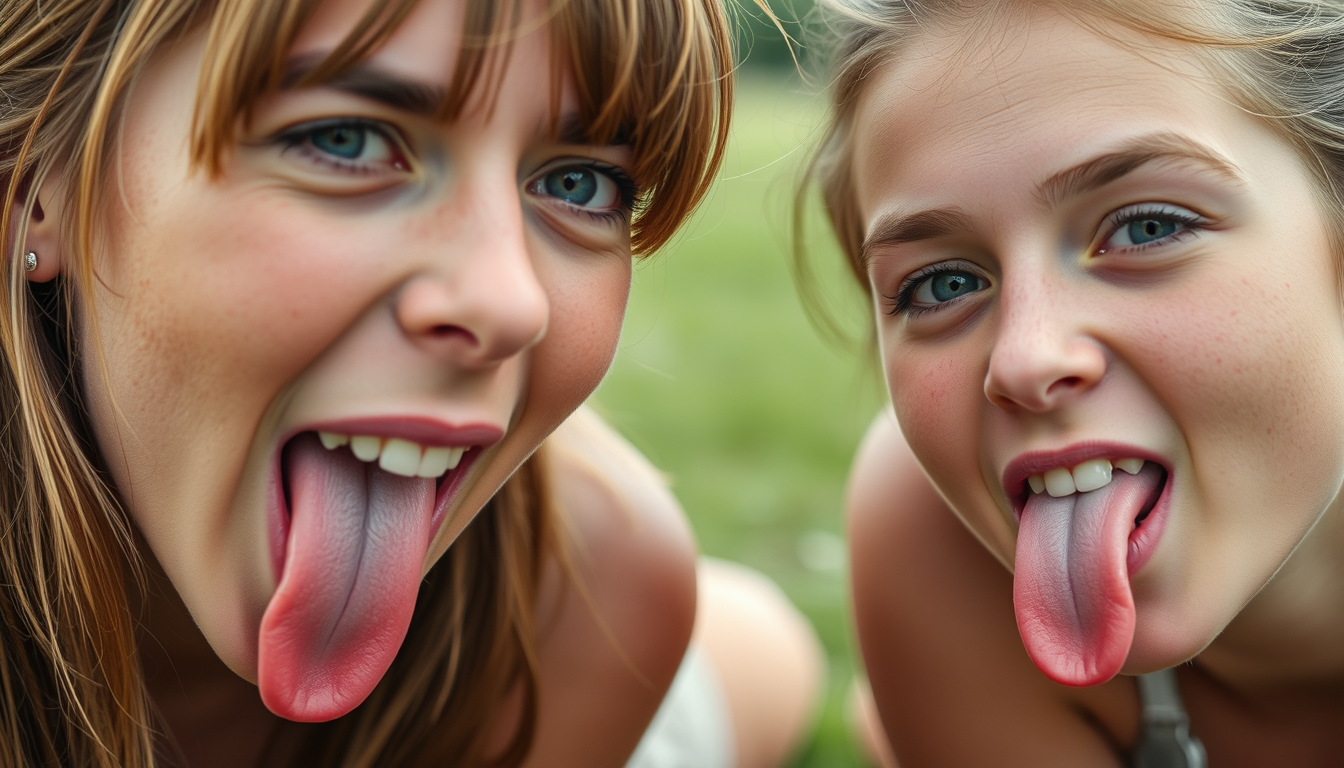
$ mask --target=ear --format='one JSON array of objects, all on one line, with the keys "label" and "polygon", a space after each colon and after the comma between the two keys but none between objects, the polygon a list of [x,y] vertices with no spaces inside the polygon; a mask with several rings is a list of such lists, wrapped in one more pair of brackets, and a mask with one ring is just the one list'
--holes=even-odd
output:
[{"label": "ear", "polygon": [[[20,260],[19,268],[24,269],[27,279],[33,282],[46,282],[54,278],[62,272],[67,253],[63,223],[65,219],[65,177],[64,168],[58,165],[51,170],[35,194],[32,189],[22,190],[26,196],[37,195],[29,215],[25,243],[14,257]],[[25,199],[21,197],[16,200],[11,213],[11,222],[17,223],[19,217],[24,215]],[[35,254],[36,264],[35,269],[27,270],[25,261],[29,253]],[[9,242],[13,242],[12,232],[9,236]]]}]

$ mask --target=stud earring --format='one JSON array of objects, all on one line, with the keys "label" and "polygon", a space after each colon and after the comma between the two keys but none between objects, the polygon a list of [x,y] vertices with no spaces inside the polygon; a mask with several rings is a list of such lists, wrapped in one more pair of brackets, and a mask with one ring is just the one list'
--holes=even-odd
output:
[{"label": "stud earring", "polygon": [[25,272],[33,272],[37,267],[37,255],[33,252],[29,251],[25,258]]}]

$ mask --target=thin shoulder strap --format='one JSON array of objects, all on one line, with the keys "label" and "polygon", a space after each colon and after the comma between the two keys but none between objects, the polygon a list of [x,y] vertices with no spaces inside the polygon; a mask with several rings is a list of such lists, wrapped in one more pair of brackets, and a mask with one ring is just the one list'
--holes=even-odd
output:
[{"label": "thin shoulder strap", "polygon": [[1205,752],[1200,741],[1189,733],[1189,720],[1180,698],[1175,670],[1168,669],[1136,677],[1142,708],[1142,729],[1132,760],[1132,768],[1208,768]]}]

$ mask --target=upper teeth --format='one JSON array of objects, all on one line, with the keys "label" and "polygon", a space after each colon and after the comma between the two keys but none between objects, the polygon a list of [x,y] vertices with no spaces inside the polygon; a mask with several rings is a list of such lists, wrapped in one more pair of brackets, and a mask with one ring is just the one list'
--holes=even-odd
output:
[{"label": "upper teeth", "polygon": [[1054,497],[1062,497],[1078,492],[1088,492],[1104,487],[1111,481],[1113,467],[1118,468],[1130,474],[1138,474],[1145,461],[1137,458],[1125,458],[1112,461],[1105,459],[1095,459],[1082,462],[1071,469],[1061,467],[1028,477],[1027,481],[1033,493],[1045,492]]},{"label": "upper teeth", "polygon": [[318,432],[319,439],[326,449],[332,450],[348,444],[353,454],[363,462],[377,461],[382,470],[398,475],[408,477],[436,478],[457,467],[467,447],[424,446],[404,439],[364,435],[352,435],[330,432]]}]

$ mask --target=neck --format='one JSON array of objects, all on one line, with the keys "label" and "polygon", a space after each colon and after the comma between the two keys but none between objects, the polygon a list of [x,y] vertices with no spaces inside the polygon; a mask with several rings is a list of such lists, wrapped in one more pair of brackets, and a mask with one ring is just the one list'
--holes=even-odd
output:
[{"label": "neck", "polygon": [[1344,500],[1337,499],[1318,521],[1272,580],[1254,597],[1211,645],[1198,657],[1200,666],[1232,687],[1248,690],[1312,688],[1344,684]]}]

